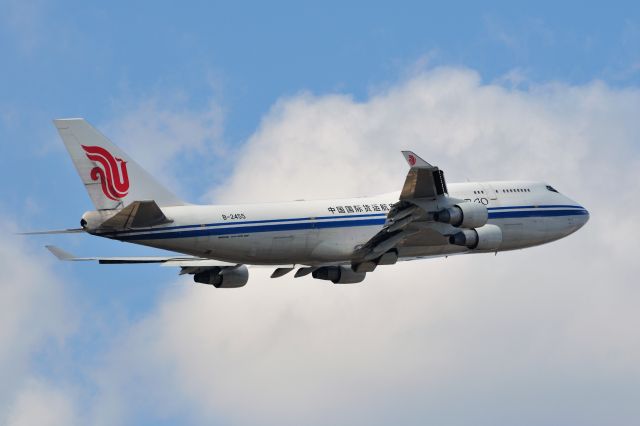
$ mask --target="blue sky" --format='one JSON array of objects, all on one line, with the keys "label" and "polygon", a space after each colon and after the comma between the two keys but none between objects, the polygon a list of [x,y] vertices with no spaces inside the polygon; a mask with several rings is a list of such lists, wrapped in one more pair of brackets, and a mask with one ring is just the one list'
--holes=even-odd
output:
[{"label": "blue sky", "polygon": [[[82,212],[92,208],[50,120],[79,115],[116,136],[131,134],[120,124],[130,117],[162,115],[203,117],[212,109],[213,124],[204,121],[196,148],[183,150],[157,164],[148,145],[149,158],[136,158],[151,168],[169,166],[183,197],[196,202],[227,181],[235,171],[237,155],[275,109],[274,105],[308,92],[315,99],[336,93],[361,104],[425,71],[446,67],[473,70],[483,84],[493,84],[518,93],[529,93],[556,84],[584,88],[600,80],[611,92],[637,91],[640,83],[640,5],[636,2],[390,2],[323,2],[309,5],[299,2],[111,2],[100,5],[77,1],[1,1],[0,36],[0,141],[2,151],[0,216],[20,229],[76,227]],[[100,268],[96,265],[54,265],[49,266],[78,307],[75,330],[66,335],[63,349],[32,349],[33,369],[45,377],[93,390],[97,386],[82,372],[100,365],[101,355],[125,329],[158,309],[176,285],[174,271],[155,267],[128,267]],[[54,243],[84,254],[149,254],[149,250],[77,236],[32,238],[25,243],[31,253],[38,253],[42,244]],[[127,417],[125,423],[192,420],[187,403],[162,417],[145,407]],[[149,126],[162,133],[163,123]]]},{"label": "blue sky", "polygon": [[[636,85],[640,77],[638,50],[640,34],[638,5],[633,2],[609,3],[558,2],[527,4],[509,2],[489,4],[459,3],[451,4],[401,3],[396,5],[363,3],[325,3],[321,6],[304,5],[297,2],[214,4],[202,1],[176,8],[172,3],[111,3],[107,9],[81,2],[35,2],[28,4],[8,1],[0,41],[3,57],[0,107],[4,117],[1,138],[13,142],[5,155],[7,165],[36,160],[41,174],[28,176],[25,188],[39,198],[38,180],[68,166],[51,161],[48,143],[56,137],[48,120],[54,117],[82,115],[97,124],[113,121],[131,106],[150,96],[176,108],[200,109],[213,99],[224,109],[224,142],[233,146],[243,143],[277,99],[306,91],[318,94],[343,93],[364,100],[372,89],[390,85],[406,76],[416,64],[465,66],[476,70],[486,82],[515,76],[516,83],[558,81],[577,85],[599,79],[613,86]],[[12,207],[24,198],[23,190],[8,193]],[[2,168],[2,181],[10,181],[14,168]],[[202,192],[194,187],[189,195],[193,199]],[[46,191],[57,199],[61,193]]]}]

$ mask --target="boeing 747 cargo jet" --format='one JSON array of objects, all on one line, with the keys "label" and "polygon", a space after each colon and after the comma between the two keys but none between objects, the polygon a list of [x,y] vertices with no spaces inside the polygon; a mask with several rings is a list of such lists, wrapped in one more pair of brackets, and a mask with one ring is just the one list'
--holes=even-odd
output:
[{"label": "boeing 747 cargo jet", "polygon": [[58,259],[70,261],[97,261],[102,264],[156,263],[181,268],[180,274],[191,274],[196,282],[220,288],[243,287],[248,281],[248,266],[265,266],[273,268],[272,278],[281,277],[295,270],[294,277],[310,276],[338,284],[358,283],[375,270],[402,261],[462,254],[487,253],[527,248],[560,239],[576,231],[588,221],[589,214],[586,209],[543,181],[501,181],[446,184],[443,172],[411,151],[402,151],[410,168],[401,191],[371,197],[259,204],[217,205],[194,205],[184,202],[160,184],[133,160],[83,119],[61,119],[53,121],[96,208],[81,215],[80,228],[38,233],[84,232],[96,236],[173,251],[181,255],[165,257],[76,257],[54,246],[46,246]]}]

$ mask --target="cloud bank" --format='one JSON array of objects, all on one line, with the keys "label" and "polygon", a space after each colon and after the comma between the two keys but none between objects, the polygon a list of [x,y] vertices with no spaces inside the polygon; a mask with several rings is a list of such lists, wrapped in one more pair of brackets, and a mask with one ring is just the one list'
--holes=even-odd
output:
[{"label": "cloud bank", "polygon": [[398,150],[410,148],[444,169],[450,182],[467,179],[545,179],[590,209],[592,221],[576,235],[550,245],[518,252],[413,262],[379,269],[361,285],[337,286],[309,279],[268,279],[268,270],[254,269],[248,286],[238,291],[219,291],[181,279],[182,286],[169,288],[155,310],[129,327],[119,330],[109,352],[98,360],[90,380],[94,389],[91,407],[57,403],[96,424],[133,423],[142,418],[197,424],[445,424],[452,425],[513,424],[636,424],[640,414],[636,401],[640,385],[640,343],[635,325],[640,321],[634,237],[640,230],[633,216],[638,207],[640,152],[638,145],[640,94],[636,88],[614,89],[599,81],[577,87],[558,83],[529,84],[525,90],[484,82],[475,71],[455,67],[423,71],[357,102],[351,96],[302,94],[279,100],[240,150],[220,154],[219,160],[237,165],[227,182],[207,191],[215,202],[246,202],[372,194],[400,189],[406,169]]},{"label": "cloud bank", "polygon": [[[188,413],[195,423],[214,421],[236,424],[385,424],[390,423],[423,424],[428,419],[438,424],[555,423],[605,424],[613,417],[619,424],[631,424],[640,414],[630,398],[639,388],[640,345],[633,327],[637,320],[632,239],[619,238],[639,232],[632,214],[616,214],[638,208],[638,121],[634,118],[640,104],[640,95],[636,89],[615,90],[598,81],[582,87],[551,83],[519,90],[486,83],[472,70],[447,68],[424,72],[359,102],[346,95],[316,96],[306,93],[278,101],[243,148],[228,159],[238,164],[228,182],[211,190],[211,198],[219,202],[242,202],[343,196],[398,190],[406,171],[398,150],[409,147],[445,169],[450,181],[472,179],[547,179],[591,209],[592,221],[578,235],[552,245],[515,253],[424,261],[380,269],[360,286],[333,286],[309,280],[268,280],[266,272],[258,270],[244,291],[222,293],[196,285],[168,293],[156,312],[122,337],[131,357],[114,350],[119,379],[105,382],[104,394],[113,395],[127,388],[129,371],[135,373],[137,387],[154,389],[152,400],[172,413]],[[160,378],[151,373],[160,369],[166,373]]]},{"label": "cloud bank", "polygon": [[[216,157],[224,153],[223,136],[224,113],[221,107],[213,101],[204,107],[197,109],[187,107],[189,100],[179,93],[165,93],[163,99],[159,96],[150,96],[138,102],[114,101],[118,117],[100,128],[108,137],[122,147],[148,171],[177,193],[186,193],[188,187],[194,186],[194,179],[210,179],[215,176],[215,169],[208,160]],[[192,173],[194,169],[199,170],[197,174]]]},{"label": "cloud bank", "polygon": [[59,354],[64,351],[66,339],[77,329],[78,310],[71,302],[63,284],[50,267],[51,260],[42,252],[29,249],[16,237],[11,235],[16,229],[5,224],[0,231],[0,268],[2,275],[0,282],[0,378],[0,423],[14,425],[39,424],[71,424],[75,411],[72,399],[65,389],[62,381],[55,385],[40,366],[59,362]]}]

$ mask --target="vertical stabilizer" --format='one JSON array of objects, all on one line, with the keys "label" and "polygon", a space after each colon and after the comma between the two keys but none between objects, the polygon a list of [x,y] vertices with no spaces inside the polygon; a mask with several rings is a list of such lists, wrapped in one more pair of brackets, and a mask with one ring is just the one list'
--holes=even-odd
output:
[{"label": "vertical stabilizer", "polygon": [[119,209],[133,201],[154,200],[158,206],[182,205],[186,204],[160,184],[125,153],[83,119],[79,118],[53,120],[55,125],[65,145],[94,205],[97,210]]}]

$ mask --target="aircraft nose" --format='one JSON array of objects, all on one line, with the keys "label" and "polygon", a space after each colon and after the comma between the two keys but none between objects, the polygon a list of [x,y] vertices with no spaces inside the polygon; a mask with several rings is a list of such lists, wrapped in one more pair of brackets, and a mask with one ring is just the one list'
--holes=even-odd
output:
[{"label": "aircraft nose", "polygon": [[589,220],[590,219],[590,215],[589,211],[585,208],[581,206],[580,215],[578,220],[579,224],[579,228],[585,225]]}]

